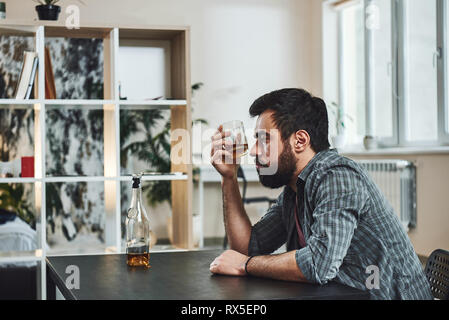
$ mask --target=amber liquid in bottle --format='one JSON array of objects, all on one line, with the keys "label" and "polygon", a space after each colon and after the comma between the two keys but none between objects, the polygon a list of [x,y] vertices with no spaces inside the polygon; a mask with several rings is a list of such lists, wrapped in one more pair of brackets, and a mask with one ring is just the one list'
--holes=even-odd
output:
[{"label": "amber liquid in bottle", "polygon": [[150,258],[150,255],[148,246],[142,245],[144,246],[135,247],[131,247],[127,249],[127,263],[129,266],[136,267],[143,267],[150,268],[149,262]]},{"label": "amber liquid in bottle", "polygon": [[142,202],[142,194],[140,176],[133,175],[133,181],[131,205],[129,209],[126,221],[127,237],[127,244],[126,248],[127,260],[127,265],[133,267],[143,267],[148,268],[150,267],[149,262],[150,256],[149,252],[150,248],[150,228],[148,216]]}]

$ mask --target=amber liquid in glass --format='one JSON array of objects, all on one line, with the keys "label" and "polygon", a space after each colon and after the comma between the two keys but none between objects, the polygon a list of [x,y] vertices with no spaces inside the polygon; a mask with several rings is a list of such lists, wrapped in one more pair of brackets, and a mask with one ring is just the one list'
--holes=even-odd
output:
[{"label": "amber liquid in glass", "polygon": [[233,159],[241,158],[241,157],[245,156],[248,152],[248,144],[241,144],[239,145],[234,145],[233,148]]}]

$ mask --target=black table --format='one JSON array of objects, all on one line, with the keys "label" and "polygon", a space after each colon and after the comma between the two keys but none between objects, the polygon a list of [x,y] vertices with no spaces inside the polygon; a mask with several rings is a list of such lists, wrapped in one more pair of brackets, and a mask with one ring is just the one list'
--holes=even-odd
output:
[{"label": "black table", "polygon": [[[168,300],[265,300],[340,299],[369,299],[368,293],[335,283],[330,283],[324,286],[280,281],[251,277],[235,277],[216,275],[212,275],[209,270],[209,264],[223,251],[192,251],[188,252],[151,253],[150,260],[151,269],[133,268],[126,266],[126,254],[73,256],[47,257],[47,277],[48,299],[55,298],[55,285],[66,299],[125,299],[136,300],[140,299],[157,300],[161,299]],[[73,272],[65,273],[70,265],[79,267],[80,281],[79,289],[68,289],[65,284],[67,279]]]}]

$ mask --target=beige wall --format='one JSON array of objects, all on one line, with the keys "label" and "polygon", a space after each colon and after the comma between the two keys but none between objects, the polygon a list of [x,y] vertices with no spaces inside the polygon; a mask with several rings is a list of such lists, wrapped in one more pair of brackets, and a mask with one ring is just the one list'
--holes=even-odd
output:
[{"label": "beige wall", "polygon": [[449,154],[429,154],[427,155],[412,155],[370,156],[348,156],[354,159],[402,159],[414,162],[417,167],[417,228],[410,231],[409,236],[418,254],[428,256],[434,250],[439,248],[449,250]]}]

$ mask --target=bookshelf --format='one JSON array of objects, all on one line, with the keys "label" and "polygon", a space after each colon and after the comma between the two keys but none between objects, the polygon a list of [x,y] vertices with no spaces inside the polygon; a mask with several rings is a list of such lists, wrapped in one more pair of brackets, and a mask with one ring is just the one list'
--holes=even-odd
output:
[{"label": "bookshelf", "polygon": [[[15,183],[32,184],[34,188],[35,205],[39,248],[32,252],[0,253],[0,262],[38,261],[38,270],[39,298],[46,299],[46,269],[45,258],[49,253],[45,245],[47,237],[46,230],[46,185],[50,183],[87,182],[104,183],[105,233],[105,252],[121,252],[121,183],[130,181],[131,176],[123,175],[120,170],[120,110],[150,110],[156,108],[170,111],[171,130],[183,129],[191,133],[191,97],[189,35],[189,27],[167,27],[96,25],[86,25],[77,30],[69,30],[59,22],[31,22],[0,20],[0,35],[32,37],[39,60],[37,75],[37,99],[29,100],[0,99],[0,108],[34,109],[34,144],[35,178],[1,178],[0,183]],[[103,110],[104,131],[104,174],[100,176],[47,176],[46,165],[46,112],[55,109]],[[51,100],[45,98],[45,39],[53,37],[103,39],[103,62],[104,84],[103,99],[57,99]],[[120,100],[117,72],[119,64],[119,53],[120,43],[133,40],[166,41],[170,43],[170,100]],[[190,161],[180,164],[172,164],[170,173],[144,176],[142,181],[155,181],[160,180],[171,181],[173,245],[176,249],[193,249],[192,204],[192,180],[191,141],[182,145],[182,156]],[[172,142],[172,149],[182,140]]]}]

